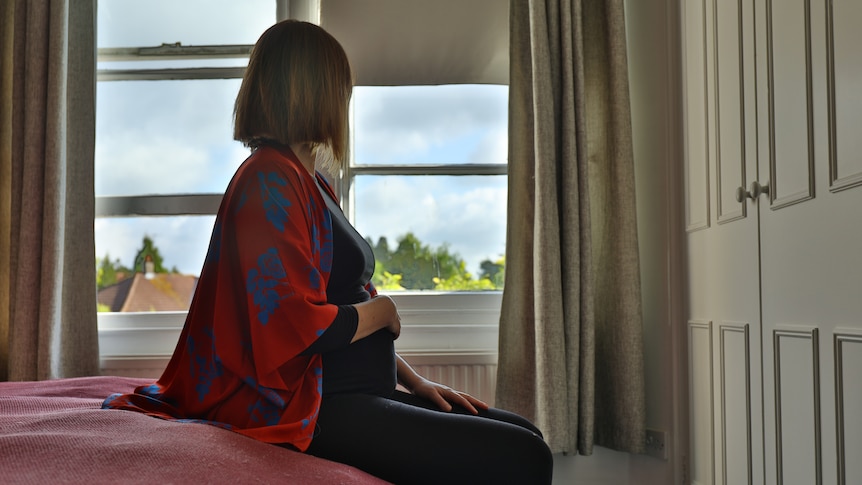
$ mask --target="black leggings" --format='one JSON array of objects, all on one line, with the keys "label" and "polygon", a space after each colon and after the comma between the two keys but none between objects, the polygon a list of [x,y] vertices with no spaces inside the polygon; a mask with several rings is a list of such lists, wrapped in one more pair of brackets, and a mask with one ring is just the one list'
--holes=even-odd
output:
[{"label": "black leggings", "polygon": [[312,455],[351,465],[398,485],[427,484],[551,484],[553,461],[551,453],[537,428],[520,416],[498,409],[481,410],[478,417],[457,406],[449,413],[441,411],[435,404],[407,393],[396,391],[391,398],[360,394],[338,394],[324,397],[318,417],[318,430],[307,452]]}]

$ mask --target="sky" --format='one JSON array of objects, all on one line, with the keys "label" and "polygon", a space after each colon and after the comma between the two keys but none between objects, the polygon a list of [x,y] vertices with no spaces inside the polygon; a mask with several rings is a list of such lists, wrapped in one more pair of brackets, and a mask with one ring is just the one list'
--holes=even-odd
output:
[{"label": "sky", "polygon": [[[186,193],[223,193],[235,169],[248,155],[248,150],[232,139],[232,110],[240,79],[188,81],[123,81],[100,82],[97,89],[96,196]],[[507,90],[506,86],[356,87],[353,98],[352,153],[357,164],[415,163],[505,163],[507,154]],[[375,240],[384,235],[393,247],[398,237],[412,231],[421,241],[434,247],[445,244],[467,262],[468,270],[478,275],[480,261],[502,257],[505,247],[506,176],[444,176],[404,177],[360,176],[355,182],[355,224],[360,233]],[[134,2],[102,0],[99,5],[99,47],[153,46],[166,42],[181,42],[185,45],[251,43],[275,20],[275,0],[235,1]],[[145,234],[153,238],[168,268],[175,267],[182,273],[199,275],[215,216],[171,217],[100,218],[95,221],[96,254],[130,265]],[[201,12],[219,12],[218,18],[200,19]],[[170,17],[158,14],[169,8],[176,13]],[[120,67],[102,63],[99,68]]]}]

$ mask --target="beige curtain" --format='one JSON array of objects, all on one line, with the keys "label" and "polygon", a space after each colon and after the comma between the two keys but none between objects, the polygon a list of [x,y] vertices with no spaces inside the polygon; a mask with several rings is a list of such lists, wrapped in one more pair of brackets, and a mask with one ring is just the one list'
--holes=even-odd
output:
[{"label": "beige curtain", "polygon": [[592,454],[593,444],[635,453],[643,452],[645,420],[640,281],[623,0],[514,0],[510,1],[509,185],[506,280],[500,325],[497,405],[521,413],[536,422],[554,452]]},{"label": "beige curtain", "polygon": [[0,78],[0,176],[0,352],[0,380],[32,380],[97,374],[99,370],[95,298],[94,203],[93,172],[95,125],[95,0],[1,0],[2,21],[2,74]]}]

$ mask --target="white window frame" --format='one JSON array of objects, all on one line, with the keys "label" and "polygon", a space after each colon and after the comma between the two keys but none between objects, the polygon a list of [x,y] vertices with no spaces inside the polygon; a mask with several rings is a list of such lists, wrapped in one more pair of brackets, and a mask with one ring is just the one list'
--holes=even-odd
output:
[{"label": "white window frame", "polygon": [[[496,363],[498,325],[502,295],[500,291],[469,292],[404,291],[387,293],[396,301],[405,329],[395,346],[401,354],[420,356],[424,355],[477,356],[486,363]],[[102,360],[117,360],[167,358],[172,354],[184,322],[187,312],[119,313],[100,312],[97,317]],[[182,194],[119,196],[96,196],[95,217],[216,215],[223,193],[189,193]],[[355,165],[344,163],[340,177],[334,181],[346,213],[353,220],[352,181],[359,175],[507,175],[507,164],[395,165]],[[98,48],[98,62],[192,59],[224,59],[248,57],[253,45],[222,45],[186,46],[179,44],[164,44],[156,47]],[[245,67],[201,67],[197,68],[123,69],[97,69],[97,82],[120,82],[130,80],[151,80],[242,79]],[[287,13],[292,13],[289,0],[277,0],[277,18],[287,18]],[[312,0],[310,10],[291,17],[319,19],[319,3],[316,15]]]}]

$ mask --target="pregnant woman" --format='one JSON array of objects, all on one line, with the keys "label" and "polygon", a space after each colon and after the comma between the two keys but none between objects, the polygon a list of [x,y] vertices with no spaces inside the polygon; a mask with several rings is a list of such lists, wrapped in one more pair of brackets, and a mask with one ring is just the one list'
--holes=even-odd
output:
[{"label": "pregnant woman", "polygon": [[394,483],[515,483],[550,484],[553,459],[537,428],[520,416],[490,407],[472,396],[420,377],[393,349],[401,330],[400,316],[392,299],[377,294],[370,282],[375,262],[370,247],[345,218],[331,190],[316,168],[336,166],[346,153],[349,102],[353,83],[349,62],[340,44],[318,25],[288,19],[269,28],[254,46],[235,106],[234,137],[252,149],[252,155],[241,164],[227,188],[218,213],[201,276],[177,347],[163,375],[154,384],[137,388],[133,394],[109,396],[102,407],[142,412],[165,419],[200,422],[227,428],[259,440],[351,465]]}]

